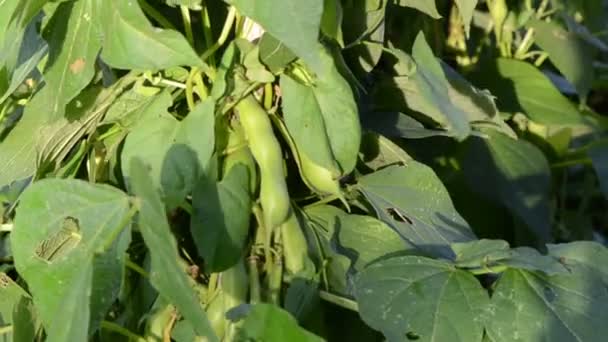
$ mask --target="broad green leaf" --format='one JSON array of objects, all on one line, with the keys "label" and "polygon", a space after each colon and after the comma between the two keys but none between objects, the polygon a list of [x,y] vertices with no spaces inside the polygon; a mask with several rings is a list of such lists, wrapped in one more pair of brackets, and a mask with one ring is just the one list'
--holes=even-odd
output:
[{"label": "broad green leaf", "polygon": [[359,121],[358,110],[349,84],[340,74],[328,52],[324,50],[321,54],[324,72],[317,77],[313,86],[307,86],[286,75],[281,75],[281,86],[285,123],[299,151],[303,152],[315,163],[327,169],[335,171],[337,162],[340,174],[349,174],[355,166],[361,138],[361,129]]},{"label": "broad green leaf", "polygon": [[185,271],[178,262],[179,255],[175,238],[172,234],[166,217],[165,206],[161,201],[157,190],[144,162],[136,157],[131,160],[132,179],[130,179],[132,192],[138,197],[141,205],[138,224],[139,229],[148,248],[151,258],[150,282],[158,290],[161,295],[177,307],[182,315],[191,322],[198,336],[205,336],[211,341],[218,341],[192,287],[189,285]]},{"label": "broad green leaf", "polygon": [[529,27],[534,29],[534,42],[541,48],[548,53],[551,61],[567,79],[576,87],[577,91],[581,98],[585,98],[592,86],[594,75],[593,60],[594,62],[593,49],[586,42],[581,39],[574,33],[568,32],[555,22],[548,22],[540,20],[530,20]]},{"label": "broad green leaf", "polygon": [[230,73],[232,68],[235,61],[236,50],[235,43],[231,42],[226,49],[220,60],[217,70],[217,73],[215,78],[213,84],[211,91],[211,95],[217,102],[221,99],[228,90],[228,82],[227,78]]},{"label": "broad green leaf", "polygon": [[49,0],[20,0],[18,7],[15,10],[12,16],[12,20],[14,20],[20,27],[24,27],[28,25],[33,18],[38,14],[43,7]]},{"label": "broad green leaf", "polygon": [[456,211],[445,188],[432,169],[425,165],[412,160],[405,166],[391,166],[371,174],[362,177],[359,181],[359,188],[374,208],[378,217],[392,228],[404,239],[424,252],[449,258],[453,257],[453,253],[449,246],[452,242],[466,242],[476,238],[464,219]]},{"label": "broad green leaf", "polygon": [[324,8],[320,26],[321,32],[325,35],[335,40],[340,44],[343,45],[343,42],[341,26],[343,18],[342,4],[340,0],[323,0]]},{"label": "broad green leaf", "polygon": [[158,113],[166,111],[168,104],[167,106],[166,96],[162,93],[152,96],[147,96],[140,94],[132,89],[125,92],[112,103],[105,114],[102,123],[117,123],[128,130],[132,129],[146,113],[151,112]]},{"label": "broad green leaf", "polygon": [[355,296],[359,305],[359,312],[364,321],[373,328],[380,331],[386,336],[388,341],[404,341],[410,339],[421,341],[481,341],[489,300],[488,295],[474,276],[464,271],[458,270],[447,262],[414,256],[402,256],[376,262],[367,267],[357,278],[355,284]]},{"label": "broad green leaf", "polygon": [[260,59],[273,73],[277,73],[297,58],[289,49],[285,44],[278,40],[268,33],[265,33],[260,40],[259,45],[259,49]]},{"label": "broad green leaf", "polygon": [[238,340],[246,341],[283,342],[287,341],[294,342],[319,342],[324,340],[300,327],[295,319],[286,311],[277,306],[269,304],[256,304],[247,307],[243,321],[239,327],[238,336]]},{"label": "broad green leaf", "polygon": [[129,160],[135,156],[139,158],[149,167],[154,186],[160,191],[168,208],[174,208],[182,204],[187,194],[191,192],[194,186],[206,168],[208,164],[214,149],[214,102],[210,99],[198,104],[181,123],[165,110],[171,105],[171,97],[168,92],[163,92],[154,101],[145,107],[145,111],[140,114],[141,118],[126,139],[121,157],[123,174],[127,179],[131,179],[131,173]]},{"label": "broad green leaf", "polygon": [[31,298],[28,296],[23,296],[16,306],[13,311],[13,341],[35,341],[35,335],[41,331],[41,325],[39,320]]},{"label": "broad green leaf", "polygon": [[501,261],[500,263],[508,266],[514,268],[531,271],[537,271],[542,272],[548,275],[567,273],[568,269],[561,264],[558,259],[548,255],[543,255],[535,249],[528,247],[519,247],[512,249],[509,253],[509,257]]},{"label": "broad green leaf", "polygon": [[47,89],[52,91],[52,101],[47,104],[51,113],[48,117],[53,120],[64,115],[66,105],[79,94],[93,78],[95,70],[95,61],[101,46],[97,21],[101,19],[93,0],[83,0],[74,2],[65,2],[59,5],[51,21],[48,25],[51,33],[49,39],[49,55],[44,74]]},{"label": "broad green leaf", "polygon": [[608,141],[603,141],[603,142],[595,144],[589,149],[588,154],[592,161],[597,177],[599,181],[600,187],[606,198],[608,199]]},{"label": "broad green leaf", "polygon": [[240,13],[251,18],[258,23],[268,32],[282,42],[294,53],[303,60],[316,72],[322,74],[323,68],[323,63],[319,55],[318,38],[323,10],[323,0],[310,0],[306,1],[296,0],[268,0],[264,1],[248,0],[228,0],[228,2],[236,7]]},{"label": "broad green leaf", "polygon": [[136,1],[112,0],[100,1],[101,7],[100,15],[105,19],[101,21],[104,37],[103,47],[101,57],[106,63],[115,68],[124,69],[163,69],[175,66],[185,65],[190,66],[201,66],[202,62],[188,42],[180,33],[170,30],[163,30],[153,27],[146,18]]},{"label": "broad green leaf", "polygon": [[190,228],[193,239],[199,253],[204,258],[206,269],[208,266],[210,272],[221,272],[235,264],[241,257],[249,231],[249,223],[251,214],[252,200],[249,193],[249,174],[245,165],[237,164],[230,169],[225,178],[217,183],[203,177],[194,188],[192,195],[192,205],[193,209]]},{"label": "broad green leaf", "polygon": [[470,29],[471,20],[472,21],[475,8],[479,0],[455,0],[456,4],[457,4],[459,13],[462,19],[465,30],[465,33],[468,38]]},{"label": "broad green leaf", "polygon": [[494,66],[484,65],[474,76],[478,86],[489,89],[493,95],[497,97],[498,108],[503,112],[515,113],[522,112],[526,114],[533,120],[541,124],[552,125],[580,124],[582,119],[581,115],[576,106],[560,93],[548,78],[539,70],[529,63],[513,59],[499,58]]},{"label": "broad green leaf", "polygon": [[118,294],[122,278],[125,253],[130,241],[130,212],[129,198],[120,190],[104,185],[95,185],[78,180],[46,179],[32,184],[22,196],[16,214],[11,240],[16,267],[20,275],[26,280],[42,322],[47,330],[49,341],[76,341],[87,340],[89,332],[94,331]]},{"label": "broad green leaf", "polygon": [[471,139],[464,159],[463,168],[466,180],[471,189],[488,199],[509,209],[512,214],[524,222],[532,231],[541,243],[549,241],[551,228],[549,193],[551,185],[551,174],[547,160],[541,151],[533,145],[523,140],[515,140],[502,134],[487,130],[485,138],[475,137]]},{"label": "broad green leaf", "polygon": [[553,257],[558,259],[560,263],[569,269],[573,267],[583,270],[587,272],[596,274],[600,276],[605,284],[608,284],[608,249],[597,242],[587,241],[578,241],[564,244],[548,244],[548,254]]},{"label": "broad green leaf", "polygon": [[423,34],[419,33],[414,43],[412,56],[416,66],[416,70],[412,75],[400,76],[390,79],[385,79],[374,89],[375,94],[376,110],[383,111],[391,111],[395,110],[404,112],[409,108],[425,118],[428,123],[446,130],[448,134],[462,140],[468,136],[470,129],[467,111],[470,111],[471,101],[451,87],[442,68],[425,39]]},{"label": "broad green leaf", "polygon": [[361,151],[362,155],[362,161],[370,168],[375,171],[390,165],[399,164],[406,165],[412,158],[401,147],[382,135],[371,132],[368,132],[363,135]]},{"label": "broad green leaf", "polygon": [[577,271],[571,275],[548,276],[538,273],[512,269],[502,274],[493,293],[485,330],[494,342],[510,341],[597,341],[599,337],[608,335],[608,327],[605,323],[608,318],[606,310],[608,303],[608,293],[600,278],[591,272]]},{"label": "broad green leaf", "polygon": [[461,243],[454,243],[450,245],[455,255],[455,264],[459,267],[463,267],[467,268],[474,267],[480,267],[508,257],[509,255],[509,243],[503,240],[495,240],[482,239],[474,241]]},{"label": "broad green leaf", "polygon": [[414,8],[426,14],[435,19],[439,19],[443,17],[438,13],[436,6],[435,0],[397,0],[396,3],[401,6]]}]

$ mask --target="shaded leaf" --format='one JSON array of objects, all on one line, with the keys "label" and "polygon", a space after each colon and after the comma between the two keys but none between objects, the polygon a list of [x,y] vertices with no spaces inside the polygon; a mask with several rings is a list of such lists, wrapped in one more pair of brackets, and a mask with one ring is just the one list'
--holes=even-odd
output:
[{"label": "shaded leaf", "polygon": [[259,43],[259,50],[260,60],[268,67],[271,72],[276,73],[283,69],[291,62],[297,58],[289,49],[285,44],[278,40],[268,33],[264,33]]},{"label": "shaded leaf", "polygon": [[435,19],[439,19],[443,17],[438,13],[436,6],[435,0],[397,0],[397,4],[401,6],[414,8],[426,14]]},{"label": "shaded leaf", "polygon": [[193,191],[192,203],[193,209],[190,228],[194,242],[200,254],[205,260],[205,266],[209,268],[209,272],[218,272],[226,270],[237,262],[240,258],[248,235],[251,212],[252,200],[249,193],[249,174],[246,166],[239,164],[235,164],[221,182],[216,183],[204,178],[200,180]]},{"label": "shaded leaf", "polygon": [[362,319],[373,328],[381,331],[389,341],[403,341],[407,339],[415,339],[419,341],[480,341],[483,334],[485,316],[489,302],[488,296],[475,277],[464,271],[457,270],[449,263],[416,256],[402,256],[376,262],[369,266],[357,277],[355,293]]},{"label": "shaded leaf", "polygon": [[541,151],[533,145],[525,141],[512,139],[502,134],[486,130],[487,136],[483,138],[475,137],[470,139],[463,165],[466,181],[471,189],[488,199],[509,209],[512,214],[524,222],[534,233],[540,244],[549,241],[551,228],[549,193],[551,185],[551,174],[547,160]]},{"label": "shaded leaf", "polygon": [[[340,169],[336,173],[345,174],[350,173],[355,165],[360,144],[361,132],[357,107],[349,84],[341,75],[334,64],[331,55],[325,51],[321,54],[324,72],[316,78],[314,86],[307,86],[286,75],[281,75],[281,88],[285,121],[288,129],[293,138],[298,150],[303,152],[315,163],[329,170],[336,170],[336,161]],[[339,131],[341,134],[332,134]]]},{"label": "shaded leaf", "polygon": [[495,240],[482,239],[474,241],[461,243],[454,243],[450,245],[455,255],[455,264],[459,267],[480,267],[505,258],[509,256],[509,243],[503,240]]},{"label": "shaded leaf", "polygon": [[604,141],[593,145],[591,149],[588,150],[588,154],[592,161],[597,177],[599,181],[600,187],[606,198],[608,199],[608,141]]},{"label": "shaded leaf", "polygon": [[549,255],[555,258],[568,269],[574,268],[598,275],[602,279],[605,284],[608,284],[608,251],[606,247],[596,242],[588,241],[578,241],[574,242],[561,244],[551,244],[547,245]]},{"label": "shaded leaf", "polygon": [[207,337],[211,341],[218,341],[192,287],[188,283],[185,272],[178,262],[179,255],[175,238],[172,234],[166,217],[165,206],[161,201],[150,174],[141,160],[136,157],[130,160],[132,173],[131,186],[133,192],[141,202],[138,227],[149,250],[151,261],[150,281],[160,294],[178,308],[180,312],[193,326],[198,335]]},{"label": "shaded leaf", "polygon": [[165,111],[171,103],[171,97],[168,92],[163,92],[157,99],[144,108],[145,112],[141,113],[141,118],[132,129],[131,133],[127,136],[121,157],[123,174],[127,178],[131,178],[130,159],[137,156],[149,167],[154,186],[161,191],[164,201],[168,208],[174,208],[182,204],[187,194],[191,192],[194,186],[206,168],[208,164],[214,149],[214,102],[210,99],[200,103],[180,122]]},{"label": "shaded leaf", "polygon": [[575,34],[567,31],[561,27],[555,22],[548,22],[540,20],[530,20],[528,25],[535,30],[534,42],[547,52],[551,61],[559,70],[576,88],[578,93],[582,98],[586,97],[592,85],[594,77],[594,73],[593,62],[594,58],[592,48]]},{"label": "shaded leaf", "polygon": [[453,253],[449,246],[452,242],[463,242],[473,240],[475,236],[464,219],[456,211],[444,186],[431,169],[425,165],[412,160],[405,166],[391,166],[371,174],[362,177],[359,181],[359,188],[373,206],[379,218],[390,226],[404,239],[421,250],[436,256],[453,257]]}]

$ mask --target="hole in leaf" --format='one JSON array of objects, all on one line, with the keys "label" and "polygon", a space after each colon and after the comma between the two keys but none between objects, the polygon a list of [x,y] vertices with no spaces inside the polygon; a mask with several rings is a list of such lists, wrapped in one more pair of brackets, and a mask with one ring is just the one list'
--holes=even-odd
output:
[{"label": "hole in leaf", "polygon": [[4,273],[0,273],[0,288],[4,289],[8,287],[12,281],[12,280],[9,276]]},{"label": "hole in leaf", "polygon": [[405,222],[411,225],[413,224],[412,220],[407,217],[400,212],[395,208],[387,208],[386,211],[393,219],[399,222]]},{"label": "hole in leaf", "polygon": [[49,262],[51,262],[64,255],[65,255],[75,248],[81,240],[82,237],[80,233],[79,221],[75,218],[67,216],[63,221],[61,228],[39,244],[36,249],[35,252],[37,256]]},{"label": "hole in leaf", "polygon": [[406,333],[406,336],[408,340],[416,340],[420,339],[420,336],[414,332],[411,331]]}]

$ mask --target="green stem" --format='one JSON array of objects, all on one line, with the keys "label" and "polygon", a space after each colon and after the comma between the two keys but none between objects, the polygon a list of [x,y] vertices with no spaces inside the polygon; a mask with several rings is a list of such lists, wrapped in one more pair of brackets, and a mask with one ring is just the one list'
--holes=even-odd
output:
[{"label": "green stem", "polygon": [[532,45],[534,42],[533,38],[534,36],[534,32],[535,32],[533,28],[529,28],[526,32],[524,37],[521,43],[515,53],[514,57],[517,59],[524,59],[529,49]]},{"label": "green stem", "polygon": [[336,195],[332,195],[321,199],[304,207],[308,209],[317,206],[329,203],[334,201],[340,199],[340,197]]},{"label": "green stem", "polygon": [[133,262],[127,255],[124,262],[125,266],[145,278],[149,279],[149,275],[147,271],[140,266]]},{"label": "green stem", "polygon": [[145,1],[147,0],[137,0],[144,13],[150,17],[164,28],[169,29],[176,30],[175,26],[168,20],[159,12],[152,6]]},{"label": "green stem", "polygon": [[272,87],[272,83],[268,83],[265,85],[264,92],[264,107],[268,112],[272,107],[273,91]]},{"label": "green stem", "polygon": [[130,342],[131,341],[141,342],[145,342],[147,341],[143,337],[138,335],[123,327],[113,322],[103,320],[100,325],[102,329],[120,334],[121,335],[128,338]]},{"label": "green stem", "polygon": [[214,55],[214,54],[226,41],[234,23],[236,12],[235,7],[231,6],[230,8],[219,38],[217,42],[210,47],[202,54],[201,59],[204,61]]},{"label": "green stem", "polygon": [[131,221],[135,215],[136,215],[140,208],[139,201],[137,200],[130,200],[130,206],[129,210],[124,217],[119,223],[113,230],[105,241],[101,248],[100,252],[106,251],[111,248],[111,246],[115,241],[118,237],[118,236]]},{"label": "green stem", "polygon": [[574,159],[556,163],[551,165],[551,168],[563,168],[582,164],[585,165],[590,165],[593,163],[591,159],[587,158],[583,158],[579,159]]},{"label": "green stem", "polygon": [[[207,48],[211,47],[213,43],[213,39],[212,35],[211,26],[207,4],[203,1],[203,7],[201,11],[201,15],[203,30],[203,35],[205,42],[205,47]],[[214,67],[216,66],[215,59],[215,55],[210,55],[209,60],[210,64]]]},{"label": "green stem", "polygon": [[180,9],[183,23],[186,35],[186,37],[190,45],[194,47],[194,40],[191,22],[190,12],[188,7],[184,5],[180,5]]},{"label": "green stem", "polygon": [[319,297],[324,300],[331,303],[339,306],[353,311],[358,312],[359,310],[357,302],[347,298],[339,296],[323,290],[319,290]]},{"label": "green stem", "polygon": [[491,273],[501,273],[509,269],[509,266],[505,265],[495,265],[497,266],[493,266],[487,267],[487,266],[475,269],[469,269],[468,271],[474,275],[479,275]]},{"label": "green stem", "polygon": [[255,304],[261,302],[261,292],[259,279],[258,264],[258,256],[253,255],[248,258],[249,273],[250,293],[250,303]]}]

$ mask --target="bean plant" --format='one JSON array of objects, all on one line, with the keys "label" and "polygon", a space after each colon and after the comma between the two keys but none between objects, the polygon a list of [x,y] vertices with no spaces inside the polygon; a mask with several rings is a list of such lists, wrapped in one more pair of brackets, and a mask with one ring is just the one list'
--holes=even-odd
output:
[{"label": "bean plant", "polygon": [[242,341],[293,342],[323,341],[605,341],[608,335],[608,214],[608,2],[597,0],[0,0],[0,341],[134,341],[141,342]]}]

